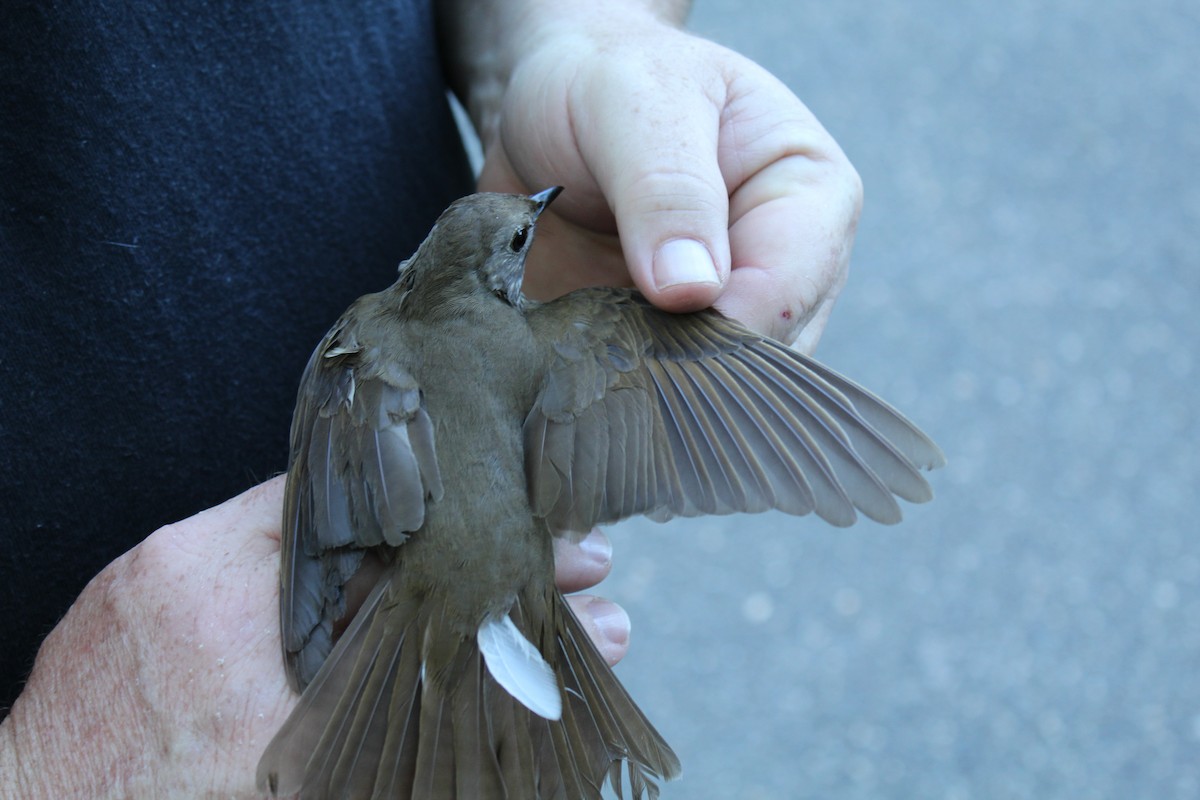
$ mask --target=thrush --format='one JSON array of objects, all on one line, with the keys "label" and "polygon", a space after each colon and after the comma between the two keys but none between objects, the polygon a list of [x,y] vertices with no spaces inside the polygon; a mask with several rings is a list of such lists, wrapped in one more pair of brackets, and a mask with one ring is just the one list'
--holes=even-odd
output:
[{"label": "thrush", "polygon": [[[605,781],[637,798],[658,796],[657,782],[681,773],[675,754],[623,688],[554,585],[553,538],[643,513],[654,519],[777,509],[846,526],[860,513],[885,524],[900,521],[898,498],[923,503],[933,495],[921,472],[945,461],[937,445],[884,401],[824,366],[711,310],[680,315],[661,311],[632,289],[587,288],[543,304],[521,294],[524,265],[538,217],[561,190],[556,187],[531,196],[476,194],[451,204],[390,287],[356,300],[317,346],[302,376],[293,420],[282,535],[281,628],[285,670],[301,700],[261,757],[257,778],[261,790],[306,798],[564,798],[599,798]],[[369,556],[383,571],[350,624],[335,643],[334,628],[346,612],[345,586]]]}]

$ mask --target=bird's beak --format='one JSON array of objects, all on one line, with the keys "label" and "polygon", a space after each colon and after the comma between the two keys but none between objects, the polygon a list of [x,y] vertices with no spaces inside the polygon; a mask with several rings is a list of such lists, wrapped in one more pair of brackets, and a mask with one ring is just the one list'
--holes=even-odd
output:
[{"label": "bird's beak", "polygon": [[529,198],[537,204],[537,215],[540,215],[545,209],[563,190],[563,186],[554,186],[529,196]]}]

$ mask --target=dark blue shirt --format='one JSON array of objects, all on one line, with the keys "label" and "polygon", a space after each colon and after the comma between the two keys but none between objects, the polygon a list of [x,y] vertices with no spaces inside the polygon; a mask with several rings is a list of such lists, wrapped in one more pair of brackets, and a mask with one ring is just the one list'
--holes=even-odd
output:
[{"label": "dark blue shirt", "polygon": [[92,576],[159,526],[213,505],[285,469],[290,414],[300,373],[314,344],[354,297],[386,286],[449,200],[471,191],[471,177],[448,108],[429,2],[261,3],[156,0],[134,4],[10,2],[0,12],[0,330],[0,709],[12,704],[41,640]]}]

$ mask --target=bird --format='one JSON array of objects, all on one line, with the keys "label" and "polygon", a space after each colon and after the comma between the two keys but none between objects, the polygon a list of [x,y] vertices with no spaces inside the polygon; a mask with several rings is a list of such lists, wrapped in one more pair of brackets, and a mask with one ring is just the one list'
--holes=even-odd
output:
[{"label": "bird", "polygon": [[[388,289],[355,300],[316,347],[302,375],[292,422],[283,514],[280,579],[280,626],[285,671],[300,700],[261,756],[256,777],[260,791],[304,798],[510,798],[600,798],[606,780],[620,796],[657,798],[660,783],[680,775],[679,759],[620,683],[555,586],[552,541],[641,513],[655,520],[776,509],[846,527],[861,514],[887,525],[901,520],[898,498],[919,503],[933,497],[922,471],[945,464],[941,449],[898,411],[845,377],[711,309],[684,314],[660,310],[633,288],[590,287],[541,303],[522,294],[524,267],[539,217],[562,189],[554,187],[532,195],[477,193],[450,204]],[[380,576],[340,637],[335,634],[347,613],[346,583],[370,561]]]}]

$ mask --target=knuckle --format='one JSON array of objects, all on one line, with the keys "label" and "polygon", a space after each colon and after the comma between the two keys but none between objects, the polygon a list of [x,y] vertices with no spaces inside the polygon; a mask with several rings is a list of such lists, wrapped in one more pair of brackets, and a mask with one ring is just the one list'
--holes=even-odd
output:
[{"label": "knuckle", "polygon": [[628,177],[624,190],[620,193],[643,212],[691,212],[702,215],[725,214],[727,195],[724,184],[705,174],[712,167],[701,162],[699,157],[674,152],[647,159],[648,166],[633,171]]}]

